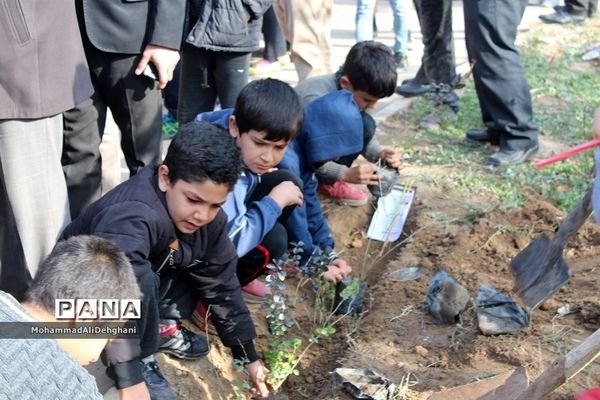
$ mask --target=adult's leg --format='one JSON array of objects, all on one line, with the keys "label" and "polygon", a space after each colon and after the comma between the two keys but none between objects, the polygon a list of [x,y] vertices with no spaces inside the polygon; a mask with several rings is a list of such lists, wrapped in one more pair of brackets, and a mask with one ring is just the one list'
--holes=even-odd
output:
[{"label": "adult's leg", "polygon": [[406,5],[406,0],[389,0],[393,12],[394,20],[393,24],[394,34],[394,45],[393,49],[394,53],[400,53],[406,55],[408,51],[408,26],[407,15],[408,11]]},{"label": "adult's leg", "polygon": [[373,18],[376,0],[358,0],[357,2],[355,23],[356,21],[355,38],[356,42],[359,42],[373,39]]},{"label": "adult's leg", "polygon": [[274,10],[271,6],[263,16],[263,20],[262,31],[265,43],[264,59],[271,62],[276,62],[278,58],[284,56],[287,51],[285,40]]},{"label": "adult's leg", "polygon": [[[6,232],[6,228],[12,225],[10,219],[2,221],[5,240],[18,240],[13,235],[19,236],[24,256],[24,264],[19,263],[18,251],[13,257],[6,259],[4,250],[0,261],[1,269],[15,268],[17,276],[28,278],[25,274],[25,269],[30,276],[34,276],[40,263],[52,250],[61,231],[70,220],[66,185],[60,161],[62,149],[62,137],[63,133],[62,115],[33,120],[0,120],[0,162],[3,184],[6,196],[0,206],[4,215],[12,208],[16,232]],[[15,241],[9,246],[17,246]]]},{"label": "adult's leg", "polygon": [[211,74],[214,76],[215,87],[219,98],[220,104],[222,109],[234,107],[237,97],[242,89],[248,82],[248,72],[251,54],[248,52],[244,53],[240,52],[212,52],[214,62]]},{"label": "adult's leg", "polygon": [[[0,166],[0,290],[9,293],[21,301],[30,283],[32,278],[27,268],[18,231],[4,182],[4,176]],[[0,123],[0,130],[2,126]]]},{"label": "adult's leg", "polygon": [[515,45],[517,29],[527,4],[527,0],[465,0],[464,8],[466,37],[470,59],[475,61],[473,75],[482,114],[491,117],[490,129],[499,134],[501,149],[507,151],[528,149],[537,143],[538,128],[533,121],[530,92],[519,53]]},{"label": "adult's leg", "polygon": [[182,46],[180,63],[181,67],[178,106],[178,120],[180,125],[194,120],[199,113],[213,111],[215,104],[217,93],[217,89],[214,80],[212,65],[214,65],[214,52],[198,48],[187,43]]},{"label": "adult's leg", "polygon": [[588,16],[588,12],[590,5],[590,0],[565,0],[565,7],[568,13],[573,15],[586,17]]},{"label": "adult's leg", "polygon": [[415,0],[415,6],[418,12],[424,47],[422,62],[425,74],[430,82],[450,84],[455,76],[455,68],[452,38],[452,0],[442,0],[441,7],[439,0]]},{"label": "adult's leg", "polygon": [[98,123],[98,111],[94,104],[101,101],[100,96],[96,96],[95,102],[91,97],[74,108],[63,113],[63,150],[61,160],[68,190],[71,218],[75,219],[85,207],[100,197],[102,176],[100,152],[101,135]]},{"label": "adult's leg", "polygon": [[137,171],[145,166],[160,162],[161,158],[162,123],[162,98],[154,80],[143,75],[135,75],[134,71],[139,61],[139,55],[125,55],[108,53],[95,50],[104,61],[104,67],[101,75],[97,76],[103,99],[111,110],[113,117],[121,132],[121,146],[130,175],[134,175]]},{"label": "adult's leg", "polygon": [[312,76],[322,75],[332,72],[331,61],[331,45],[330,41],[331,31],[332,0],[321,1],[317,0],[298,1],[294,0],[278,0],[275,4],[275,10],[285,35],[291,46],[291,57],[300,81]]}]

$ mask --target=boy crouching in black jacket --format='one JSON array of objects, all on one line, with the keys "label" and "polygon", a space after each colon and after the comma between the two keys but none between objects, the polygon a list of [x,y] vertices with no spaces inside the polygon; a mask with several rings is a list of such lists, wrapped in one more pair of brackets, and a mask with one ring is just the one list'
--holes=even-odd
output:
[{"label": "boy crouching in black jacket", "polygon": [[265,382],[267,372],[253,345],[255,330],[247,308],[243,300],[239,281],[236,276],[237,255],[227,233],[227,218],[221,207],[240,175],[242,168],[240,151],[230,135],[214,125],[203,122],[192,122],[183,126],[173,140],[162,165],[148,166],[92,204],[63,231],[62,238],[83,234],[93,234],[113,241],[127,254],[134,269],[143,297],[141,318],[138,325],[141,336],[138,344],[131,339],[117,339],[107,346],[104,358],[109,365],[108,372],[115,378],[121,399],[132,398],[175,399],[176,395],[158,369],[154,356],[157,351],[163,351],[180,358],[193,359],[205,356],[209,349],[205,339],[179,326],[179,320],[190,316],[198,299],[210,308],[213,322],[223,343],[231,348],[234,358],[248,360],[247,368],[256,394],[266,397],[268,392]]}]

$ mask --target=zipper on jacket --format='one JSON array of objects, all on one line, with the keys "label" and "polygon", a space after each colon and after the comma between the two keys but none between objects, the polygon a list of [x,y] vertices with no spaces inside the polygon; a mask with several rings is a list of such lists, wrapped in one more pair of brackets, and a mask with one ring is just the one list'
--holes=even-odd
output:
[{"label": "zipper on jacket", "polygon": [[169,252],[169,253],[164,260],[157,270],[154,272],[158,275],[160,275],[161,270],[164,268],[167,263],[172,267],[174,266],[174,259],[173,255],[176,250],[171,248],[170,247]]}]

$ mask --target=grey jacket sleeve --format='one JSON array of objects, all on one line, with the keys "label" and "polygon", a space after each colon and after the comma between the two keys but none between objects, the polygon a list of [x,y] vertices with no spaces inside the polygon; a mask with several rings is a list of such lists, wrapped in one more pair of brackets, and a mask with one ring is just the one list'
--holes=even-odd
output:
[{"label": "grey jacket sleeve", "polygon": [[380,154],[383,149],[374,135],[370,142],[368,142],[363,151],[362,154],[368,161],[375,163],[380,160]]}]

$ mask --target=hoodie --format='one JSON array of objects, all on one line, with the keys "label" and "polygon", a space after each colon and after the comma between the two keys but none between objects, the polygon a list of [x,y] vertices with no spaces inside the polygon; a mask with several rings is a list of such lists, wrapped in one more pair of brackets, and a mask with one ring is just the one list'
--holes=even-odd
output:
[{"label": "hoodie", "polygon": [[[222,207],[227,216],[227,224],[228,234],[236,249],[238,257],[242,257],[260,244],[268,232],[272,230],[282,213],[282,209],[269,195],[251,203],[247,202],[248,197],[256,188],[260,182],[260,176],[245,168],[241,176],[236,183],[232,192],[230,192],[225,203]],[[218,111],[202,113],[196,117],[196,121],[207,121],[227,129],[229,118],[233,113],[233,108]]]},{"label": "hoodie", "polygon": [[360,111],[353,99],[351,92],[344,90],[339,90],[321,97],[308,104],[305,109],[303,129],[299,136],[291,142],[278,168],[287,169],[301,178],[304,186],[304,205],[296,207],[286,222],[286,228],[291,242],[302,242],[303,254],[302,262],[307,262],[309,257],[333,250],[335,243],[331,235],[328,224],[322,212],[317,195],[317,189],[318,183],[315,176],[315,171],[327,161],[335,160],[341,157],[362,152],[363,146],[363,122]]}]

